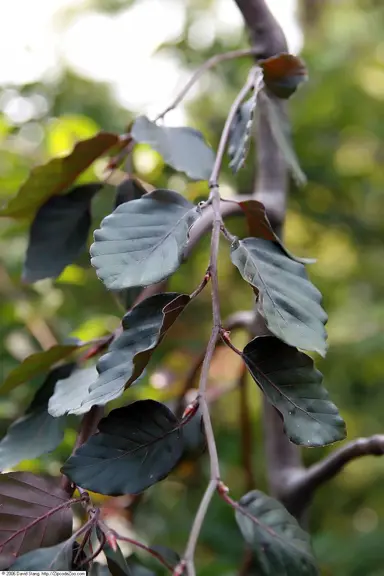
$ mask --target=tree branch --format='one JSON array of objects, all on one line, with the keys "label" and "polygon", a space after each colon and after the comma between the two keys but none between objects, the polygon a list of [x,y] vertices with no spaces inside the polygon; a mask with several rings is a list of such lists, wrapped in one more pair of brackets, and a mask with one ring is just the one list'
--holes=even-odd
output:
[{"label": "tree branch", "polygon": [[363,456],[380,456],[384,455],[384,435],[375,435],[367,438],[359,438],[345,444],[331,453],[319,462],[304,470],[294,478],[291,478],[289,485],[287,485],[286,502],[291,510],[300,515],[305,508],[310,502],[315,492],[320,486],[334,477],[343,469],[345,465],[354,460]]},{"label": "tree branch", "polygon": [[250,34],[252,44],[258,58],[267,58],[279,53],[287,51],[287,45],[284,33],[279,25],[274,18],[264,0],[235,0],[238,7],[241,12]]}]

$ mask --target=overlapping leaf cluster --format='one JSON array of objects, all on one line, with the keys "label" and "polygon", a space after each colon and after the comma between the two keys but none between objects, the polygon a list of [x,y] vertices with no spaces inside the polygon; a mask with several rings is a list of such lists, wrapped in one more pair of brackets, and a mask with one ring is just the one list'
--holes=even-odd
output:
[{"label": "overlapping leaf cluster", "polygon": [[[1,394],[36,375],[51,370],[23,417],[16,421],[0,443],[0,468],[15,466],[21,459],[50,451],[61,441],[63,424],[67,414],[81,415],[122,395],[127,388],[139,381],[154,352],[191,299],[188,294],[159,293],[133,304],[143,288],[163,281],[176,272],[182,264],[193,226],[199,221],[206,206],[195,205],[173,190],[159,189],[147,192],[136,179],[128,178],[116,189],[115,210],[103,219],[90,248],[91,263],[102,282],[129,302],[129,310],[122,319],[121,330],[114,334],[105,353],[106,342],[59,345],[26,359],[0,386]],[[275,235],[259,201],[240,202],[248,223],[250,237],[232,240],[229,257],[255,293],[259,311],[271,335],[254,338],[243,350],[243,359],[257,385],[283,417],[285,430],[291,441],[304,446],[324,446],[345,437],[345,425],[322,383],[322,375],[316,370],[312,359],[300,350],[326,353],[326,315],[321,305],[321,296],[308,277],[304,263],[290,254]],[[62,471],[77,487],[107,495],[138,494],[167,476],[175,468],[185,451],[184,427],[190,419],[178,419],[166,405],[147,398],[112,411],[98,424],[98,430],[65,462]],[[93,161],[114,148],[121,151],[127,143],[114,134],[102,133],[77,145],[71,154],[34,170],[15,198],[0,212],[2,216],[21,218],[33,216],[23,278],[27,282],[56,277],[85,250],[91,225],[91,201],[104,187],[99,183],[77,186],[76,179]],[[75,564],[74,541],[70,536],[68,509],[62,505],[67,495],[50,488],[36,476],[0,475],[0,515],[9,526],[0,531],[0,549],[5,565],[15,570],[71,570]],[[260,574],[317,574],[307,537],[287,511],[273,499],[254,492],[242,499],[237,517],[243,535],[258,557]],[[275,67],[282,62],[264,62],[250,98],[239,110],[231,131],[228,151],[233,172],[238,172],[245,159],[256,105],[266,101],[271,127],[297,180],[304,180],[284,128],[276,114],[268,91],[285,98],[295,91],[298,81],[277,76]],[[151,145],[169,165],[196,180],[208,180],[214,163],[214,153],[200,133],[189,128],[166,128],[139,116],[131,130],[132,141]],[[106,544],[104,548],[111,573],[131,573],[124,558]],[[40,499],[47,493],[49,497],[45,505],[61,513],[41,513],[43,534],[24,518],[40,518]],[[25,483],[23,513],[12,523],[12,500],[18,498],[21,484]],[[299,77],[304,71],[289,59]],[[88,346],[93,352],[81,356],[81,351]],[[82,364],[101,354],[96,363]],[[29,497],[40,489],[39,498]]]}]

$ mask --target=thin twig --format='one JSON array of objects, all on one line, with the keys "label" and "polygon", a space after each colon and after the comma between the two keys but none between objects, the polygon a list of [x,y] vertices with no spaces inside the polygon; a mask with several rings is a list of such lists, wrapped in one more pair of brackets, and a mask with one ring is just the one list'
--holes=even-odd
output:
[{"label": "thin twig", "polygon": [[235,240],[235,236],[231,234],[224,224],[222,224],[221,229],[221,231],[226,240],[230,243],[231,243]]},{"label": "thin twig", "polygon": [[100,544],[99,545],[94,552],[92,552],[91,556],[85,558],[79,565],[79,567],[94,560],[102,551],[104,547],[106,542],[106,538],[104,533],[102,533],[101,540]]},{"label": "thin twig", "polygon": [[218,184],[218,179],[233,120],[240,105],[246,95],[253,85],[257,70],[256,66],[250,73],[246,82],[233,103],[230,110],[222,132],[214,165],[209,182],[211,191],[209,200],[212,206],[213,217],[209,267],[211,279],[213,326],[202,367],[199,384],[199,404],[201,409],[210,462],[210,480],[193,523],[183,559],[174,570],[174,575],[178,576],[183,573],[186,567],[188,576],[195,576],[194,558],[196,546],[205,517],[211,500],[220,481],[220,467],[211,419],[206,395],[210,365],[214,354],[218,338],[222,330],[220,309],[218,271],[217,267],[220,236],[223,224],[221,212],[221,201]]},{"label": "thin twig", "polygon": [[190,294],[190,298],[191,300],[195,298],[201,293],[208,283],[211,277],[210,269],[209,267],[203,279],[197,288]]},{"label": "thin twig", "polygon": [[244,57],[248,57],[255,56],[255,52],[254,48],[246,48],[215,55],[202,64],[192,76],[170,105],[153,120],[156,122],[161,119],[170,111],[177,107],[192,87],[203,74],[210,69],[223,62]]},{"label": "thin twig", "polygon": [[111,535],[117,540],[123,541],[133,545],[145,551],[151,555],[155,558],[168,569],[173,572],[173,568],[161,554],[143,543],[131,538],[121,535],[117,532],[106,525],[103,521],[99,521],[99,526],[102,531],[107,539],[108,541],[108,536]]},{"label": "thin twig", "polygon": [[220,333],[221,338],[224,343],[233,351],[239,356],[243,359],[243,355],[241,351],[231,342],[229,334],[226,330],[222,329]]},{"label": "thin twig", "polygon": [[[196,380],[206,354],[206,350],[204,350],[196,359],[186,377],[183,388],[179,398],[178,405],[175,412],[178,417],[182,416],[185,406],[185,398],[187,394],[195,385]],[[252,311],[238,311],[229,316],[224,323],[224,330],[227,332],[232,332],[239,329],[243,329],[249,331],[253,323],[254,316]],[[220,345],[221,340],[218,338],[216,346]]]},{"label": "thin twig", "polygon": [[[207,348],[201,372],[199,387],[199,403],[201,408],[206,438],[210,461],[211,475],[211,479],[204,495],[193,523],[182,563],[186,567],[188,576],[195,576],[194,561],[194,555],[198,539],[209,505],[214,493],[220,477],[219,463],[212,425],[206,395],[206,389],[210,365],[214,352],[220,329],[220,326],[214,326],[212,332]],[[176,570],[180,569],[180,565],[174,570],[177,575]]]},{"label": "thin twig", "polygon": [[188,576],[196,576],[194,564],[194,554],[196,545],[200,532],[203,523],[211,500],[216,490],[217,484],[217,480],[211,479],[208,485],[196,515],[191,531],[186,551],[184,557],[184,566],[186,567]]}]

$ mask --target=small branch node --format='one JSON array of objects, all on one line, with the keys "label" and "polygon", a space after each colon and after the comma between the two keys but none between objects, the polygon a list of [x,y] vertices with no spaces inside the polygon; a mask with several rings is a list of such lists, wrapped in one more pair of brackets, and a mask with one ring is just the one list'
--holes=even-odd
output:
[{"label": "small branch node", "polygon": [[219,479],[217,486],[217,491],[220,496],[222,496],[229,493],[229,487],[226,485],[220,480]]}]

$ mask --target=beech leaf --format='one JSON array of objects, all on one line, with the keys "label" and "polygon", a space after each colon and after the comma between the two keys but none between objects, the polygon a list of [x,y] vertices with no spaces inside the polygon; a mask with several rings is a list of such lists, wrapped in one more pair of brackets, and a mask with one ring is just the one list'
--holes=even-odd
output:
[{"label": "beech leaf", "polygon": [[10,567],[11,571],[35,571],[39,572],[44,571],[71,571],[72,567],[73,552],[72,545],[72,540],[67,541],[51,547],[37,549],[19,557]]},{"label": "beech leaf", "polygon": [[9,373],[5,380],[0,387],[0,394],[6,394],[19,385],[47,371],[56,363],[69,357],[82,348],[90,344],[88,343],[55,345],[44,351],[35,353],[27,357],[22,363]]},{"label": "beech leaf", "polygon": [[247,223],[250,236],[255,237],[260,237],[266,240],[279,241],[272,228],[267,217],[264,205],[262,203],[255,200],[247,200],[238,203],[246,217]]},{"label": "beech leaf", "polygon": [[304,264],[311,264],[317,261],[312,258],[303,258],[295,256],[289,251],[287,249],[274,232],[267,217],[264,204],[255,200],[246,200],[238,203],[246,217],[248,229],[250,236],[263,238],[266,240],[270,240],[279,243],[283,251],[292,259]]},{"label": "beech leaf", "polygon": [[51,371],[44,382],[35,395],[24,416],[16,420],[9,428],[6,435],[0,442],[0,470],[13,467],[23,460],[36,458],[55,449],[61,443],[64,433],[65,418],[54,418],[47,412],[48,402],[53,393],[56,382],[61,378],[67,378],[74,368],[75,364],[66,364]]},{"label": "beech leaf", "polygon": [[262,91],[261,90],[260,94],[268,119],[273,136],[278,146],[297,185],[303,186],[307,183],[307,179],[300,166],[293,145],[289,121],[283,109]]},{"label": "beech leaf", "polygon": [[136,142],[148,144],[163,157],[165,162],[174,168],[175,170],[185,172],[190,179],[197,180],[208,180],[211,174],[215,158],[214,152],[205,141],[203,135],[197,130],[187,127],[169,127],[157,125],[144,116],[140,116],[136,120],[133,125],[131,132],[132,136]]},{"label": "beech leaf", "polygon": [[228,154],[230,158],[230,162],[229,166],[235,175],[244,164],[249,148],[249,143],[254,119],[254,115],[257,103],[258,94],[262,86],[262,74],[256,77],[252,97],[242,104],[238,109],[230,131],[228,146]]},{"label": "beech leaf", "polygon": [[78,142],[68,156],[53,159],[44,165],[34,168],[16,196],[12,198],[6,207],[0,210],[0,216],[6,216],[16,218],[29,218],[34,215],[37,209],[51,197],[60,194],[69,189],[79,175],[83,172],[98,158],[119,142],[119,136],[115,134],[106,132],[101,132],[89,139]]},{"label": "beech leaf", "polygon": [[332,403],[326,390],[322,385],[323,375],[315,368],[312,358],[274,337],[264,336],[256,338],[247,344],[243,351],[243,358],[253,378],[260,387],[268,399],[282,415],[284,422],[284,429],[291,441],[297,444],[309,447],[324,446],[345,438],[346,434],[345,424],[338,411],[336,406]]},{"label": "beech leaf", "polygon": [[70,193],[62,196],[54,196],[48,199],[46,203],[40,207],[31,225],[28,248],[23,273],[23,281],[28,282],[35,282],[42,279],[58,277],[66,266],[74,262],[85,249],[91,222],[90,204],[94,195],[102,188],[101,184],[92,183],[73,188]]},{"label": "beech leaf", "polygon": [[200,216],[200,209],[185,199],[176,192],[168,190],[155,190],[139,199],[123,203],[101,222],[101,228],[94,232],[94,242],[91,247],[91,263],[96,269],[97,275],[109,289],[118,290],[139,286],[145,286],[160,282],[175,272],[182,262],[183,254],[189,239],[189,231],[192,225]]},{"label": "beech leaf", "polygon": [[115,208],[126,202],[139,199],[148,192],[141,184],[139,180],[135,178],[128,178],[116,187],[116,191],[115,204]]},{"label": "beech leaf", "polygon": [[307,70],[305,64],[301,59],[294,55],[286,53],[282,53],[263,60],[259,60],[259,64],[263,71],[264,82],[268,89],[277,97],[285,99],[289,98],[297,89],[300,84],[307,80]]},{"label": "beech leaf", "polygon": [[258,572],[259,576],[315,576],[319,574],[311,547],[309,535],[300,527],[297,521],[285,508],[281,503],[259,491],[254,490],[242,497],[239,502],[241,507],[254,518],[254,520],[236,509],[236,520],[245,540],[250,547],[257,563]]},{"label": "beech leaf", "polygon": [[183,432],[179,422],[172,412],[164,405],[152,400],[141,400],[127,406],[114,410],[98,424],[99,433],[94,435],[71,456],[63,466],[62,472],[82,488],[106,495],[116,496],[124,494],[137,494],[165,478],[177,464],[183,453]]},{"label": "beech leaf", "polygon": [[[116,189],[115,208],[126,202],[139,199],[148,192],[151,191],[144,188],[142,183],[136,178],[128,178],[121,183]],[[124,310],[129,310],[142,290],[141,287],[132,287],[115,293]]]},{"label": "beech leaf", "polygon": [[169,329],[190,301],[189,295],[173,293],[160,293],[144,300],[137,305],[125,315],[122,321],[123,332],[109,347],[108,352],[100,358],[97,364],[97,369],[99,376],[95,382],[90,385],[88,397],[77,410],[88,411],[93,404],[104,404],[120,396],[124,390],[140,377],[149,361],[154,350],[160,343]]},{"label": "beech leaf", "polygon": [[313,350],[324,356],[327,350],[325,325],[328,317],[321,306],[321,294],[308,278],[304,265],[288,256],[286,252],[279,243],[265,240],[261,238],[247,238],[243,240],[235,239],[231,247],[231,257],[233,264],[237,267],[244,279],[258,291],[261,306],[260,310],[264,317],[268,328],[273,334],[288,344],[306,350]]},{"label": "beech leaf", "polygon": [[[72,532],[72,512],[70,507],[65,507],[52,514],[46,515],[52,510],[68,501],[68,494],[59,487],[60,479],[54,480],[40,477],[28,472],[13,472],[0,474],[0,556],[11,554],[15,556],[19,556],[36,549],[53,546],[69,538]],[[43,518],[38,522],[34,522],[40,518]],[[44,569],[41,565],[38,569]]]},{"label": "beech leaf", "polygon": [[55,419],[68,413],[80,415],[88,411],[90,407],[82,407],[82,402],[86,400],[89,396],[89,387],[97,380],[98,374],[95,366],[74,370],[70,375],[57,381],[53,394],[49,400],[48,407],[48,412]]},{"label": "beech leaf", "polygon": [[117,548],[115,551],[106,541],[103,548],[104,555],[105,554],[109,571],[112,576],[132,576],[132,573],[128,566],[126,559],[124,557],[120,547],[116,544]]}]

